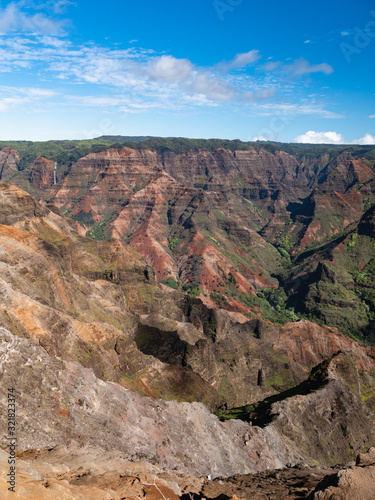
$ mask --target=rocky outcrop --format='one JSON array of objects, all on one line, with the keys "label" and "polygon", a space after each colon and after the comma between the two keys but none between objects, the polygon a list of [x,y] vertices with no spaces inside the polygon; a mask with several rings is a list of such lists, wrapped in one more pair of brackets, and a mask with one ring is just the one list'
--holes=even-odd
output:
[{"label": "rocky outcrop", "polygon": [[[18,451],[48,448],[73,442],[94,448],[98,446],[107,451],[116,451],[131,461],[145,460],[169,471],[177,470],[189,475],[230,475],[240,471],[246,473],[266,468],[280,467],[291,458],[290,446],[272,430],[263,430],[241,421],[221,423],[203,404],[167,402],[143,397],[114,383],[106,383],[96,378],[91,370],[82,368],[79,364],[67,362],[46,355],[41,348],[32,345],[29,341],[15,337],[2,328],[0,350],[1,402],[5,401],[5,391],[14,385],[17,391],[18,411]],[[2,411],[1,422],[2,434],[5,438],[6,412]]]},{"label": "rocky outcrop", "polygon": [[311,368],[326,359],[331,357],[341,351],[348,352],[352,352],[355,356],[357,361],[357,365],[360,370],[367,370],[372,371],[375,367],[375,347],[369,346],[361,346],[356,341],[341,333],[335,328],[323,327],[306,320],[301,320],[295,323],[288,323],[281,327],[264,329],[263,339],[272,343],[275,353],[286,357],[290,362],[294,362],[305,368]]},{"label": "rocky outcrop", "polygon": [[357,458],[356,465],[333,474],[326,476],[311,495],[309,500],[372,500],[374,496],[375,464],[375,448],[371,448],[366,454],[362,454]]},{"label": "rocky outcrop", "polygon": [[[132,247],[119,240],[97,241],[78,235],[73,222],[63,217],[57,208],[43,206],[19,188],[0,183],[1,222],[0,227],[0,334],[0,405],[6,404],[5,390],[15,385],[19,407],[19,449],[24,460],[37,460],[38,453],[51,460],[54,448],[65,455],[66,469],[42,469],[35,463],[37,473],[54,493],[100,496],[112,488],[121,499],[129,487],[135,496],[156,495],[158,485],[171,499],[189,493],[213,498],[231,491],[208,490],[212,483],[194,480],[190,490],[179,476],[228,476],[258,472],[302,463],[324,467],[347,462],[374,444],[375,358],[374,348],[357,343],[334,328],[323,327],[306,320],[276,326],[259,318],[211,307],[207,296],[193,297],[158,283],[152,265]],[[194,236],[190,243],[182,242],[180,248],[190,248],[203,259],[185,264],[186,273],[192,275],[197,268],[214,270],[225,284],[233,301],[256,294],[245,286],[261,287],[262,276],[235,269],[214,241],[215,259],[190,215],[202,205],[207,210],[204,197],[195,199],[182,220]],[[343,283],[348,290],[356,285],[337,263],[344,264],[340,245],[335,246],[335,260],[326,259],[317,265],[320,281],[334,287]],[[105,453],[109,461],[121,455],[124,462],[114,464],[115,475],[108,475],[104,465],[80,475],[66,456],[86,447],[94,453],[85,462],[96,463],[98,455]],[[156,211],[163,210],[163,196],[178,185],[169,174],[158,170],[149,192]],[[265,252],[260,235],[223,220],[220,227],[230,237]],[[131,461],[147,464],[134,481],[129,479]],[[368,248],[350,236],[358,260]],[[0,436],[5,436],[6,410],[0,407]],[[147,232],[154,228],[158,219],[151,216]],[[221,421],[211,413],[220,406]],[[262,476],[267,485],[276,477]],[[192,188],[178,187],[184,195]],[[310,482],[306,495],[317,485]],[[27,474],[27,465],[22,465],[22,474]],[[246,405],[226,411],[226,407]],[[204,256],[212,256],[205,265]],[[293,472],[293,482],[300,473]]]},{"label": "rocky outcrop", "polygon": [[3,183],[0,183],[0,202],[1,208],[0,223],[6,225],[15,225],[19,222],[23,221],[24,222],[28,219],[46,216],[48,211],[31,196],[25,192],[11,185]]},{"label": "rocky outcrop", "polygon": [[360,450],[375,445],[374,423],[375,419],[373,411],[375,402],[374,375],[357,369],[354,356],[349,353],[338,353],[330,360],[325,361],[313,369],[308,379],[292,389],[270,397],[256,404],[228,410],[221,410],[219,414],[221,419],[241,418],[263,428],[271,427],[292,442],[300,445],[308,457],[314,457],[318,464],[331,465],[350,462]]},{"label": "rocky outcrop", "polygon": [[[54,184],[54,162],[42,156],[38,156],[32,163],[23,170],[22,174],[22,178],[35,190],[41,191],[52,188]],[[15,179],[14,183],[18,185],[19,179]],[[22,183],[19,187],[23,187]]]},{"label": "rocky outcrop", "polygon": [[[20,488],[16,489],[16,493],[6,492],[5,481],[0,477],[0,491],[4,491],[3,498],[8,499],[15,498],[19,499],[40,500],[54,499],[58,496],[61,500],[76,499],[80,500],[105,499],[119,500],[123,499],[144,498],[148,500],[159,500],[164,497],[173,500],[214,500],[218,498],[222,500],[269,500],[270,498],[288,500],[304,499],[309,500],[327,499],[334,500],[373,500],[373,460],[370,453],[364,454],[369,462],[366,466],[342,468],[338,467],[327,469],[300,464],[282,469],[272,470],[246,475],[238,475],[228,478],[220,477],[213,480],[162,472],[156,466],[143,462],[133,463],[107,452],[83,449],[75,444],[68,448],[63,446],[47,450],[31,450],[20,454],[17,463],[18,476]],[[4,451],[0,451],[0,462],[2,470],[6,470],[8,456]]]},{"label": "rocky outcrop", "polygon": [[[353,453],[367,450],[369,439],[374,439],[374,421],[362,400],[363,388],[359,386],[360,379],[351,356],[341,354],[313,371],[309,383],[315,383],[313,391],[287,398],[272,405],[271,421],[262,428],[240,419],[221,422],[200,403],[186,403],[168,402],[143,397],[114,383],[105,382],[95,377],[93,372],[77,364],[48,356],[42,348],[34,345],[29,340],[16,337],[1,328],[0,335],[0,377],[1,405],[0,422],[2,447],[6,447],[6,412],[4,407],[8,388],[16,388],[17,414],[17,455],[24,460],[42,454],[40,463],[55,462],[67,446],[64,461],[68,461],[69,450],[79,449],[70,458],[82,463],[81,468],[89,461],[93,464],[85,468],[94,470],[68,476],[69,467],[64,467],[65,476],[53,476],[49,470],[51,487],[58,488],[60,480],[72,478],[73,484],[89,487],[92,481],[98,489],[105,488],[104,478],[97,477],[103,467],[103,460],[107,461],[107,470],[115,456],[121,456],[122,465],[117,461],[116,470],[129,470],[129,462],[146,462],[149,482],[153,472],[161,485],[161,472],[189,476],[229,476],[278,468],[299,463],[323,463],[350,459]],[[37,463],[28,470],[37,479],[41,471]],[[44,450],[56,448],[57,458],[49,457]],[[107,481],[119,482],[120,476],[106,476]],[[181,491],[181,478],[178,488],[163,484],[176,492]],[[136,480],[135,485],[142,488],[142,481]],[[374,404],[367,398],[367,405]],[[95,453],[101,458],[96,462]],[[362,455],[361,463],[367,462]],[[78,478],[87,476],[85,481]],[[138,474],[142,467],[138,464]]]},{"label": "rocky outcrop", "polygon": [[5,147],[0,150],[0,181],[7,181],[18,173],[18,165],[20,158],[20,154],[15,150],[10,147]]},{"label": "rocky outcrop", "polygon": [[366,203],[373,198],[373,171],[365,161],[345,152],[338,155],[300,156],[276,148],[272,153],[259,147],[236,151],[219,148],[213,151],[203,149],[177,154],[166,148],[154,151],[124,147],[89,154],[67,166],[58,166],[58,186],[52,186],[53,163],[40,156],[12,181],[38,196],[40,200],[53,203],[75,220],[79,232],[100,240],[111,237],[131,243],[155,270],[157,281],[199,296],[210,307],[219,306],[227,310],[254,317],[264,316],[264,307],[254,298],[257,291],[278,286],[274,276],[282,273],[283,257],[323,239],[332,237],[360,219]]},{"label": "rocky outcrop", "polygon": [[374,205],[368,209],[362,217],[360,223],[358,227],[358,230],[359,234],[371,236],[373,238],[375,238],[375,205]]}]

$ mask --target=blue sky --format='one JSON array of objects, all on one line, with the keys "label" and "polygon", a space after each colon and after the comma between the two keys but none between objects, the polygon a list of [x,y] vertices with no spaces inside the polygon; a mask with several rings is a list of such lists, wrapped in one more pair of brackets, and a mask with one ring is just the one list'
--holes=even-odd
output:
[{"label": "blue sky", "polygon": [[22,0],[18,2],[0,2],[0,140],[85,139],[107,134],[169,136],[310,142],[375,144],[375,91],[374,87],[375,35],[375,5],[369,1],[327,1],[304,2],[300,0],[259,2],[248,0],[212,0],[118,1]]}]

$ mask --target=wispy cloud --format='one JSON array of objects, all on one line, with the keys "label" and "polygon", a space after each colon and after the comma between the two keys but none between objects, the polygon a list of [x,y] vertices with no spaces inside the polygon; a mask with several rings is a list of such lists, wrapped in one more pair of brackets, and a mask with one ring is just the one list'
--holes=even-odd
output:
[{"label": "wispy cloud", "polygon": [[41,102],[45,102],[45,100],[56,96],[56,92],[50,89],[37,88],[33,87],[14,87],[0,86],[0,112],[4,112],[32,103],[36,104]]},{"label": "wispy cloud", "polygon": [[334,71],[332,66],[326,63],[312,64],[304,58],[300,58],[289,64],[285,64],[279,61],[266,63],[264,67],[265,71],[278,71],[290,75],[294,77],[302,77],[306,75],[310,75],[314,73],[322,73],[326,75],[331,75]]},{"label": "wispy cloud", "polygon": [[[232,60],[219,62],[209,67],[199,66],[187,58],[177,58],[172,55],[156,53],[152,50],[135,46],[138,40],[132,40],[129,48],[121,49],[90,44],[74,45],[65,35],[63,30],[67,22],[62,16],[74,3],[69,0],[21,0],[9,4],[0,11],[0,72],[11,72],[16,75],[26,70],[37,70],[39,79],[58,82],[58,86],[84,85],[88,87],[88,96],[93,93],[91,86],[95,86],[98,96],[84,100],[75,100],[69,89],[65,91],[66,98],[60,93],[61,102],[85,106],[120,106],[137,111],[154,107],[173,109],[198,106],[223,106],[227,104],[240,105],[260,113],[279,112],[278,106],[292,107],[295,114],[303,113],[328,117],[331,112],[323,110],[323,104],[319,109],[296,102],[292,104],[275,104],[274,108],[258,108],[256,104],[271,103],[274,98],[286,101],[285,95],[295,83],[285,84],[285,74],[293,75],[296,79],[319,72],[329,75],[333,70],[327,63],[313,64],[303,59],[291,63],[269,62],[265,67],[258,62],[261,58],[258,50],[254,49],[235,55]],[[16,105],[16,101],[5,101],[4,109]],[[5,99],[16,99],[6,95]]]},{"label": "wispy cloud", "polygon": [[323,73],[327,75],[331,74],[334,70],[330,65],[326,63],[316,64],[310,64],[306,59],[300,58],[293,63],[289,65],[285,65],[283,69],[287,72],[293,74],[291,75],[298,76],[309,75],[313,73]]},{"label": "wispy cloud", "polygon": [[237,54],[234,59],[228,62],[224,61],[218,64],[218,68],[224,71],[228,71],[239,68],[243,68],[258,61],[261,57],[258,50],[253,50],[249,51],[249,52]]},{"label": "wispy cloud", "polygon": [[257,104],[257,108],[260,114],[264,116],[272,116],[276,114],[283,116],[292,116],[305,115],[328,119],[340,119],[344,118],[344,115],[330,111],[325,109],[324,104],[320,101],[311,100],[311,102],[306,102],[303,100],[297,103],[289,102],[279,102],[273,103]]},{"label": "wispy cloud", "polygon": [[[54,18],[45,11],[46,4],[38,6],[31,6],[35,9],[39,10],[39,12],[27,12],[21,7],[31,7],[28,2],[12,2],[3,9],[0,8],[0,35],[5,35],[14,32],[41,33],[42,34],[56,34],[61,33],[67,21]],[[53,13],[58,13],[62,12],[58,5],[62,6],[67,3],[63,1],[61,2],[53,2],[53,6],[51,9]]]},{"label": "wispy cloud", "polygon": [[70,6],[76,6],[77,4],[69,0],[21,0],[16,4],[22,7],[30,10],[41,11],[48,13],[61,14],[66,12]]}]

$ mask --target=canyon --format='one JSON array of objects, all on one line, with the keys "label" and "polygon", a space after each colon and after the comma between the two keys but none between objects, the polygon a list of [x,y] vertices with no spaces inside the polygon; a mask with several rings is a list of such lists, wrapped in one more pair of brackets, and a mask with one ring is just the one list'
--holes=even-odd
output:
[{"label": "canyon", "polygon": [[[7,388],[15,384],[18,396],[18,462],[24,493],[39,498],[184,498],[247,498],[253,481],[271,485],[266,497],[290,481],[287,498],[327,498],[318,483],[336,473],[372,475],[373,462],[354,465],[356,456],[375,446],[374,426],[375,396],[375,322],[374,268],[375,147],[314,147],[229,141],[222,145],[207,143],[195,148],[188,141],[148,139],[137,143],[114,144],[108,137],[100,139],[103,144],[81,152],[75,144],[44,145],[40,155],[37,145],[7,144],[0,150],[0,332],[1,428],[5,430],[5,400]],[[6,444],[3,438],[0,460],[4,460]],[[52,173],[57,162],[57,184]]]}]

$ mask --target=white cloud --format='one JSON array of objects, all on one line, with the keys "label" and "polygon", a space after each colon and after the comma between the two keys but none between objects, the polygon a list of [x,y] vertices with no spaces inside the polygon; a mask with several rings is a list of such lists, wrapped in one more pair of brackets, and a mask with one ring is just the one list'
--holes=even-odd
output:
[{"label": "white cloud", "polygon": [[308,131],[305,134],[297,136],[292,142],[299,143],[322,144],[344,144],[344,139],[342,135],[333,131],[323,132]]},{"label": "white cloud", "polygon": [[345,141],[343,135],[339,133],[333,131],[325,132],[321,132],[309,131],[304,134],[298,136],[294,138],[292,142],[299,143],[322,144],[347,144],[370,145],[375,145],[375,137],[367,132],[364,137],[350,142]]},{"label": "white cloud", "polygon": [[292,116],[306,115],[328,119],[340,119],[345,117],[343,115],[326,110],[321,102],[317,101],[313,101],[306,103],[306,100],[296,103],[284,102],[286,103],[263,103],[257,104],[257,108],[263,116],[273,116],[277,115],[294,117]]},{"label": "white cloud", "polygon": [[375,114],[371,115],[369,115],[369,118],[374,119],[375,119]]},{"label": "white cloud", "polygon": [[195,93],[200,94],[206,97],[211,100],[228,102],[232,100],[235,94],[235,90],[230,86],[220,79],[210,75],[206,72],[198,72],[195,77],[193,81],[188,88]]},{"label": "white cloud", "polygon": [[96,108],[100,107],[105,108],[107,112],[114,114],[124,111],[128,113],[133,112],[139,112],[143,110],[158,106],[158,103],[145,102],[120,95],[116,96],[74,96],[70,95],[66,97],[67,101],[76,105]]},{"label": "white cloud", "polygon": [[148,71],[152,78],[161,82],[179,82],[185,80],[190,77],[193,69],[193,64],[187,59],[178,59],[168,55],[154,58],[148,64]]},{"label": "white cloud", "polygon": [[[108,49],[92,48],[82,50],[70,58],[70,52],[65,50],[64,57],[53,58],[49,68],[57,72],[60,79],[70,79],[74,76],[80,81],[93,84],[108,85],[132,92],[142,92],[146,100],[152,93],[161,106],[168,106],[168,99],[173,98],[175,102],[174,106],[181,107],[182,103],[199,104],[212,104],[212,102],[250,102],[267,99],[274,94],[274,90],[263,89],[259,92],[245,90],[240,79],[232,81],[220,72],[195,66],[189,59],[178,59],[170,55],[156,56],[148,54],[138,54],[135,49],[124,51],[112,51]],[[163,91],[165,100],[162,101]],[[61,51],[56,49],[56,54]]]},{"label": "white cloud", "polygon": [[245,102],[256,102],[260,101],[267,100],[272,97],[276,93],[276,89],[272,88],[268,89],[265,89],[258,92],[256,92],[250,91],[245,93],[243,97]]},{"label": "white cloud", "polygon": [[49,36],[45,35],[47,36],[42,36],[38,38],[38,41],[42,44],[46,46],[51,46],[55,48],[61,49],[70,45],[70,43],[68,40],[59,38],[60,37],[53,36]]},{"label": "white cloud", "polygon": [[251,50],[251,51],[244,53],[237,54],[234,59],[228,62],[223,62],[219,63],[218,67],[224,71],[228,71],[232,69],[241,68],[245,67],[259,60],[261,56],[259,54],[259,50]]},{"label": "white cloud", "polygon": [[71,6],[76,6],[77,4],[68,0],[58,0],[60,1],[48,2],[48,4],[52,6],[51,7],[54,13],[58,14],[66,12],[67,8]]},{"label": "white cloud", "polygon": [[353,141],[353,144],[366,145],[375,145],[375,136],[372,135],[368,133],[366,133],[365,136],[357,140]]},{"label": "white cloud", "polygon": [[37,1],[29,0],[20,0],[16,5],[28,10],[39,11],[43,11],[44,13],[51,12],[55,14],[60,14],[65,13],[70,6],[77,6],[77,4],[69,0],[35,0]]},{"label": "white cloud", "polygon": [[[126,104],[117,104],[132,109],[156,107],[167,109],[184,109],[196,106],[218,106],[227,103],[244,107],[261,115],[271,115],[277,114],[294,115],[303,114],[328,118],[340,118],[341,116],[325,109],[322,101],[318,104],[311,100],[302,102],[296,95],[291,103],[286,102],[297,84],[291,81],[286,85],[284,77],[265,75],[258,71],[253,74],[249,71],[230,71],[256,62],[260,58],[257,49],[236,56],[232,61],[220,63],[211,67],[198,66],[188,59],[177,58],[170,55],[157,55],[153,51],[135,47],[120,50],[112,47],[102,47],[92,43],[78,46],[58,35],[39,33],[35,35],[22,36],[18,34],[0,38],[0,72],[11,72],[15,74],[25,69],[36,70],[39,78],[59,80],[59,86],[80,85],[87,87],[86,95],[102,94],[102,90],[93,91],[94,86],[98,88],[105,86],[107,98],[96,101],[98,107],[104,108],[107,101],[109,107],[115,107],[118,97],[126,96]],[[95,100],[83,102],[76,100],[73,105],[95,106]],[[283,68],[282,64],[269,61],[267,64]],[[278,92],[278,101],[269,101]],[[114,103],[105,100],[112,94]],[[66,99],[64,105],[70,100]]]},{"label": "white cloud", "polygon": [[55,91],[48,89],[24,87],[12,87],[0,86],[0,112],[5,112],[18,107],[23,106],[28,103],[35,103],[44,102],[46,99],[54,97],[57,93]]},{"label": "white cloud", "polygon": [[268,137],[261,135],[257,136],[254,136],[252,139],[252,141],[256,142],[257,141],[268,141],[269,139]]},{"label": "white cloud", "polygon": [[264,69],[266,72],[270,72],[274,71],[280,67],[281,66],[281,62],[271,62],[273,61],[269,62],[264,65]]},{"label": "white cloud", "polygon": [[22,31],[32,33],[40,33],[48,35],[61,32],[62,28],[65,23],[62,21],[55,20],[43,14],[44,13],[30,14],[26,13],[21,10],[19,4],[13,3],[8,4],[5,9],[0,9],[0,35],[4,35],[13,32]]},{"label": "white cloud", "polygon": [[293,63],[289,65],[284,66],[284,70],[289,73],[290,73],[294,76],[299,76],[308,75],[314,73],[318,73],[320,72],[328,75],[334,72],[333,68],[328,63],[324,63],[313,65],[303,58],[300,58]]},{"label": "white cloud", "polygon": [[0,112],[5,112],[10,110],[11,109],[21,105],[29,101],[30,100],[24,97],[12,97],[14,98],[6,97],[0,97]]},{"label": "white cloud", "polygon": [[275,62],[267,63],[264,66],[264,70],[267,72],[273,72],[277,70],[281,72],[286,73],[295,77],[301,77],[305,75],[309,75],[315,73],[322,73],[328,75],[334,72],[334,70],[330,64],[324,63],[314,65],[309,62],[303,58],[299,59],[290,64],[284,64],[279,61]]}]

